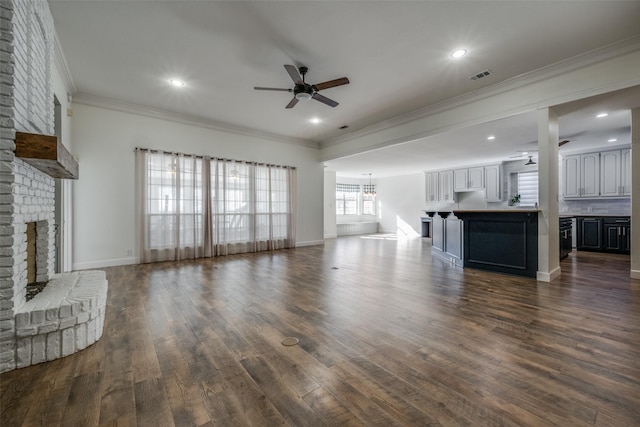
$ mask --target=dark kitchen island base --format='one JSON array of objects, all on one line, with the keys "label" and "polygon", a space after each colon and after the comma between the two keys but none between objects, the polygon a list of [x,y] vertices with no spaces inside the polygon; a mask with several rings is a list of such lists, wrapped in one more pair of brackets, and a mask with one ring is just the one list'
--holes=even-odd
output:
[{"label": "dark kitchen island base", "polygon": [[453,211],[456,217],[461,219],[463,223],[463,266],[503,273],[536,278],[538,263],[538,210],[522,210],[466,211]]}]

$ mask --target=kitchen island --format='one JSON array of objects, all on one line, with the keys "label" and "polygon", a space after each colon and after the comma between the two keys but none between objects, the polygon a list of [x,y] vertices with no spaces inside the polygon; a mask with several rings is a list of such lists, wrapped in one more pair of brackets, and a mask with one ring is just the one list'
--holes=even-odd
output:
[{"label": "kitchen island", "polygon": [[538,210],[530,209],[506,209],[504,210],[454,210],[450,212],[427,212],[432,218],[433,229],[432,254],[437,257],[464,267],[469,267],[527,277],[536,277],[538,265]]}]

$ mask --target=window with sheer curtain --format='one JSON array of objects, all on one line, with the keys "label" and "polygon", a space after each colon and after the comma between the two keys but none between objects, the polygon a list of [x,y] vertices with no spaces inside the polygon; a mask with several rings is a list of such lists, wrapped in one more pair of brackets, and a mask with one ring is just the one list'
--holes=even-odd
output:
[{"label": "window with sheer curtain", "polygon": [[140,261],[146,262],[195,258],[294,247],[295,243],[295,168],[205,157],[137,149],[136,154],[137,160]]}]

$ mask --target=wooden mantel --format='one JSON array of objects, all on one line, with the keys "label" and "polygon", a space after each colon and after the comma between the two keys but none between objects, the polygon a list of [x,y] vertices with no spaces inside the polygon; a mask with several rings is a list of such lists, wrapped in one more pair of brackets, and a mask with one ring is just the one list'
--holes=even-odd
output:
[{"label": "wooden mantel", "polygon": [[15,155],[44,173],[54,178],[67,179],[78,179],[78,163],[67,150],[62,143],[59,143],[56,136],[45,135],[20,132],[16,132],[15,143]]}]

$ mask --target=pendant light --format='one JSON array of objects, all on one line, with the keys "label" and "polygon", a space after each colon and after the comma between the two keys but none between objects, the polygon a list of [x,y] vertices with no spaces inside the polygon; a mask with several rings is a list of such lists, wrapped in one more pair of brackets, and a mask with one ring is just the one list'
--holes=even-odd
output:
[{"label": "pendant light", "polygon": [[529,160],[524,164],[527,165],[534,165],[537,163],[532,160],[532,156],[529,156]]},{"label": "pendant light", "polygon": [[367,186],[365,185],[366,188],[365,189],[364,193],[365,195],[375,197],[376,193],[372,184],[371,173],[369,173],[369,185]]}]

